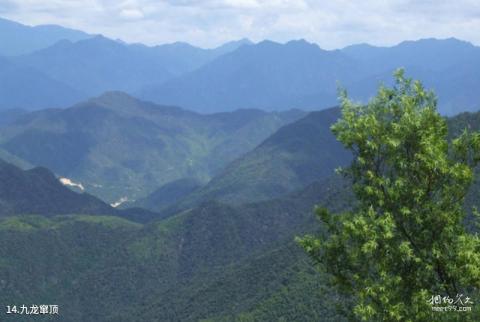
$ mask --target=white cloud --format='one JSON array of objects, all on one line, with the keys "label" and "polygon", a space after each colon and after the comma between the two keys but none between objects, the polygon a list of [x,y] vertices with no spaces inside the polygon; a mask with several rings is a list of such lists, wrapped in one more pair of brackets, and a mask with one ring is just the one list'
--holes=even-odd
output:
[{"label": "white cloud", "polygon": [[127,19],[131,19],[136,20],[144,18],[144,15],[142,11],[138,9],[132,8],[126,8],[120,10],[120,16]]},{"label": "white cloud", "polygon": [[178,41],[185,41],[205,47],[215,46],[229,40],[247,37],[257,42],[266,38],[282,42],[297,38],[304,38],[316,42],[323,48],[337,48],[353,43],[365,42],[381,45],[391,45],[406,39],[433,37],[441,38],[456,37],[480,44],[480,2],[473,0],[459,0],[455,1],[439,0],[378,0],[352,1],[342,0],[332,1],[310,0],[47,0],[1,0],[0,11],[2,16],[28,24],[55,23],[133,42],[144,42],[150,44],[155,44]]}]

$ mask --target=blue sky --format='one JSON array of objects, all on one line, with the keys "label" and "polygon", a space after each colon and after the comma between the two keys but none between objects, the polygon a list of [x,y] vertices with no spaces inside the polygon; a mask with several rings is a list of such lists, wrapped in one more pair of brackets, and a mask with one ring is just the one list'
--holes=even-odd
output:
[{"label": "blue sky", "polygon": [[63,0],[0,0],[0,16],[30,25],[47,24],[58,24],[130,42],[141,42],[152,45],[180,41],[184,41],[203,47],[212,47],[231,40],[247,37],[255,41],[267,39],[283,42],[293,39],[303,38],[316,43],[326,49],[339,48],[349,44],[366,42],[377,45],[392,45],[404,40],[434,37],[439,38],[455,37],[480,45],[480,0],[455,0],[449,1],[435,0],[392,0],[388,1],[372,0],[354,1],[274,0]]}]

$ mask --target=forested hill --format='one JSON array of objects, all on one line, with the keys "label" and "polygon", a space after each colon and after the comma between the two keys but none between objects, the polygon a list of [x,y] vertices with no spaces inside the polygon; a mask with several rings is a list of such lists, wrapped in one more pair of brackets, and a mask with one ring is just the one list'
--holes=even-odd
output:
[{"label": "forested hill", "polygon": [[39,167],[26,171],[19,169],[13,165],[0,160],[0,215],[27,214],[34,214],[50,216],[54,215],[79,213],[84,214],[97,214],[110,215],[115,213],[115,210],[105,203],[90,195],[77,193],[64,186],[48,169]]},{"label": "forested hill", "polygon": [[[285,195],[293,191],[303,188],[312,182],[331,177],[337,167],[347,165],[352,157],[335,138],[331,132],[330,127],[339,117],[339,108],[332,108],[326,110],[310,113],[303,118],[293,123],[286,125],[273,134],[254,149],[230,163],[223,170],[204,186],[193,191],[180,200],[177,204],[170,207],[169,212],[176,211],[190,207],[204,200],[218,200],[232,204],[241,204],[247,202],[265,200]],[[156,196],[152,195],[145,204],[152,209],[161,210],[154,207]]]},{"label": "forested hill", "polygon": [[[0,303],[20,302],[27,298],[44,302],[59,303],[66,321],[148,321],[152,320],[173,321],[259,321],[278,320],[295,321],[305,319],[309,320],[342,321],[335,311],[335,304],[349,300],[324,288],[325,276],[317,272],[298,246],[293,243],[293,238],[316,229],[312,208],[316,205],[327,207],[334,213],[350,208],[355,201],[349,189],[349,182],[335,176],[311,183],[306,187],[279,197],[258,202],[229,205],[221,202],[204,200],[197,206],[175,214],[167,219],[159,219],[144,224],[136,223],[114,216],[85,215],[53,216],[11,216],[0,218],[0,255],[3,259],[0,280],[5,280],[0,295]],[[300,142],[320,130],[312,126],[313,132],[295,136],[295,144],[285,146],[298,147],[297,153],[312,151],[316,154],[310,158],[320,160],[316,149],[310,149],[310,141]],[[448,120],[449,126],[454,132],[458,132],[479,115],[465,114]],[[274,136],[259,146],[282,143],[288,136]],[[10,181],[9,188],[16,187],[19,181]],[[331,110],[331,122],[339,113]],[[307,117],[298,124],[314,122]],[[31,267],[28,273],[19,267]],[[277,133],[290,133],[283,128]],[[285,128],[297,128],[294,124]]]},{"label": "forested hill", "polygon": [[[206,200],[219,200],[232,204],[241,204],[247,202],[270,199],[304,187],[313,181],[322,179],[331,176],[336,168],[347,165],[351,161],[351,156],[334,137],[330,128],[340,115],[338,107],[311,113],[299,120],[281,128],[254,149],[230,163],[223,170],[204,186],[189,189],[188,185],[184,186],[180,182],[172,186],[166,185],[159,190],[165,195],[174,194],[183,191],[176,203],[164,203],[159,195],[155,193],[142,200],[142,205],[152,210],[163,211],[170,213],[185,209]],[[465,128],[474,131],[480,129],[480,112],[474,113],[463,113],[453,117],[446,118],[449,131],[450,138],[459,135]]]},{"label": "forested hill", "polygon": [[65,109],[51,109],[25,114],[17,118],[14,122],[0,128],[0,150],[35,166],[45,166],[56,174],[82,184],[87,191],[111,203],[122,199],[135,200],[143,197],[165,184],[175,180],[190,177],[205,183],[228,163],[256,146],[279,128],[304,116],[304,112],[297,110],[281,112],[266,112],[258,110],[241,110],[233,112],[204,115],[171,106],[162,106],[138,100],[122,92],[110,92]]},{"label": "forested hill", "polygon": [[[294,236],[309,230],[314,219],[311,210],[314,204],[347,206],[349,198],[338,183],[328,181],[314,184],[303,190],[280,199],[234,207],[215,202],[208,202],[167,219],[143,225],[134,223],[112,216],[59,216],[48,218],[37,216],[7,217],[0,220],[0,255],[3,259],[0,277],[4,281],[0,295],[0,303],[15,302],[26,298],[42,302],[53,302],[60,305],[64,321],[197,321],[202,319],[227,320],[248,316],[250,321],[275,317],[293,320],[306,316],[316,320],[322,316],[332,321],[338,318],[334,310],[335,295],[321,289],[322,277],[312,269],[308,260],[292,241]],[[28,273],[18,267],[31,267]],[[16,244],[14,249],[7,245]]]},{"label": "forested hill", "polygon": [[0,159],[0,217],[11,217],[17,215],[36,215],[48,217],[52,217],[60,215],[65,215],[76,214],[98,216],[116,216],[140,222],[146,222],[162,218],[160,214],[140,208],[116,209],[99,199],[87,193],[79,193],[71,190],[63,184],[60,181],[50,170],[42,167],[38,167],[28,170],[23,170]]}]

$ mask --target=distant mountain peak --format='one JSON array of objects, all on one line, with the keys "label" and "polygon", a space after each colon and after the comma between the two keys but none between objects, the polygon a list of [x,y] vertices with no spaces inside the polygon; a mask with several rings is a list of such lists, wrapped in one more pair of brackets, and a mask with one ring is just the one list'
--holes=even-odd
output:
[{"label": "distant mountain peak", "polygon": [[194,46],[186,42],[181,41],[178,41],[171,43],[165,45],[169,45],[175,47],[194,47]]},{"label": "distant mountain peak", "polygon": [[30,26],[3,18],[0,17],[0,54],[8,56],[13,56],[27,54],[53,45],[63,39],[74,41],[90,38],[92,36],[82,31],[61,27],[63,26],[51,25]]},{"label": "distant mountain peak", "polygon": [[286,44],[301,44],[316,45],[313,43],[309,42],[305,39],[303,38],[299,38],[301,39],[294,39],[287,42]]},{"label": "distant mountain peak", "polygon": [[372,45],[368,43],[361,43],[349,45],[341,49],[343,51],[359,50],[380,49],[384,49],[400,47],[407,46],[430,45],[437,45],[441,44],[446,45],[460,45],[465,46],[465,45],[473,47],[475,46],[471,43],[454,37],[448,38],[423,38],[415,40],[406,40],[399,43],[395,45],[389,46],[380,46]]},{"label": "distant mountain peak", "polygon": [[408,47],[413,46],[411,47],[430,46],[440,46],[448,48],[463,47],[468,47],[472,48],[475,46],[471,43],[454,37],[448,38],[423,38],[415,40],[409,40],[403,41],[397,45],[389,48],[400,47],[400,48],[404,47]]},{"label": "distant mountain peak", "polygon": [[101,108],[107,110],[126,115],[134,115],[138,117],[145,111],[155,111],[160,113],[173,114],[181,114],[185,113],[192,114],[196,113],[188,111],[176,106],[171,106],[161,105],[136,98],[127,93],[120,91],[108,91],[96,97],[91,98],[88,100],[77,104],[71,107],[79,109],[86,108]]},{"label": "distant mountain peak", "polygon": [[123,106],[135,104],[136,106],[140,102],[139,100],[122,91],[108,91],[96,97],[90,99],[87,103],[92,102],[99,105],[112,107],[119,106]]},{"label": "distant mountain peak", "polygon": [[220,46],[221,47],[236,45],[249,45],[254,44],[250,39],[246,38],[240,38],[242,39],[230,41]]},{"label": "distant mountain peak", "polygon": [[120,91],[107,91],[100,95],[96,98],[94,99],[101,100],[108,100],[113,98],[114,99],[122,99],[137,100],[137,99],[130,95],[124,92]]},{"label": "distant mountain peak", "polygon": [[225,54],[229,52],[232,52],[240,48],[240,47],[247,46],[254,44],[254,43],[247,38],[241,38],[243,39],[228,42],[212,50],[220,54]]},{"label": "distant mountain peak", "polygon": [[357,44],[353,44],[346,46],[340,50],[358,49],[371,49],[378,48],[378,46],[372,45],[368,43],[359,43]]},{"label": "distant mountain peak", "polygon": [[319,47],[318,44],[311,42],[308,41],[304,39],[298,39],[296,40],[292,40],[288,42],[285,44],[287,47],[300,48],[305,48],[319,50],[325,51]]},{"label": "distant mountain peak", "polygon": [[78,43],[91,44],[101,44],[112,45],[116,45],[124,47],[125,45],[120,42],[117,41],[106,37],[103,35],[99,34],[97,35],[96,35],[91,38],[79,41]]},{"label": "distant mountain peak", "polygon": [[106,37],[100,34],[85,39],[81,39],[77,41],[73,41],[69,39],[61,39],[53,44],[53,45],[46,48],[43,48],[33,53],[33,55],[36,53],[41,53],[47,55],[51,55],[52,52],[62,54],[64,50],[76,51],[81,50],[95,50],[104,49],[110,50],[110,48],[115,49],[119,49],[126,48],[126,46],[120,42]]},{"label": "distant mountain peak", "polygon": [[300,50],[305,49],[310,50],[312,49],[325,51],[319,47],[316,43],[308,42],[307,40],[303,39],[291,40],[283,44],[278,42],[266,39],[256,44],[252,44],[249,48],[266,48],[274,50],[279,49],[277,50],[287,49]]},{"label": "distant mountain peak", "polygon": [[258,46],[268,46],[270,45],[278,46],[282,45],[278,42],[272,40],[266,39],[264,40],[263,40],[257,43]]}]

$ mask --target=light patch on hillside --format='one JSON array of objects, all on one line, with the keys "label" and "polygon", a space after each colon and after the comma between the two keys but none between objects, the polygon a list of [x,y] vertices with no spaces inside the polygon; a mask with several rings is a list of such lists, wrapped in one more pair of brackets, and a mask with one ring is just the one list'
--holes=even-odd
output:
[{"label": "light patch on hillside", "polygon": [[70,179],[61,177],[59,180],[63,185],[67,186],[76,187],[83,191],[85,191],[85,190],[84,186],[80,183],[76,183],[74,182]]},{"label": "light patch on hillside", "polygon": [[111,204],[110,205],[115,208],[118,207],[129,200],[128,199],[127,197],[123,197],[118,200],[118,201]]}]

